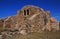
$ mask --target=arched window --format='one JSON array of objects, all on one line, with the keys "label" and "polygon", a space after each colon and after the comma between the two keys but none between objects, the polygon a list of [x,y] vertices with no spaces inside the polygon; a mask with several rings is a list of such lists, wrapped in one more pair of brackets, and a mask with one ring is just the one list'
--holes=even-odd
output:
[{"label": "arched window", "polygon": [[24,10],[24,15],[26,15],[26,10]]},{"label": "arched window", "polygon": [[25,10],[24,11],[24,15],[29,15],[29,9]]},{"label": "arched window", "polygon": [[27,15],[29,15],[29,10],[27,8]]}]

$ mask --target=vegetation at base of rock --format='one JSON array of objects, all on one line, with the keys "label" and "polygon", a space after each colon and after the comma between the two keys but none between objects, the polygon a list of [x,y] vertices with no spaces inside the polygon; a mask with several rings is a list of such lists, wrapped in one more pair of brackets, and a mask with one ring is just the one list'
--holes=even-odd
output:
[{"label": "vegetation at base of rock", "polygon": [[13,36],[13,39],[60,39],[60,31],[54,32],[45,31],[42,33],[35,32],[25,35],[17,34]]}]

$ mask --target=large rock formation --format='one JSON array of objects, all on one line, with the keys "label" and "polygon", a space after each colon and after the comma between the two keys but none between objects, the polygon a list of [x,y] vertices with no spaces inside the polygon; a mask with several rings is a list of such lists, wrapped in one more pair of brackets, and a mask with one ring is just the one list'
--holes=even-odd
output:
[{"label": "large rock formation", "polygon": [[[45,17],[44,19],[45,15],[45,13],[43,13],[41,9],[39,7],[33,6],[26,6],[22,8],[21,11],[19,11],[17,15],[17,19],[19,20],[19,23],[23,30],[23,25],[25,30],[26,27],[26,30],[33,32],[36,31],[41,31],[45,24],[44,21]],[[19,18],[18,19],[18,17],[19,17]]]},{"label": "large rock formation", "polygon": [[51,31],[52,29],[53,28],[57,30],[59,30],[59,23],[58,25],[59,22],[53,18],[51,18],[50,13],[50,11],[46,11],[41,8],[40,8],[36,6],[35,6],[27,5],[29,6],[24,6],[24,7],[16,13],[18,14],[14,16],[10,16],[5,19],[3,24],[3,28],[7,28],[13,30],[20,30],[18,31],[22,34],[26,33],[24,34],[31,32],[40,32],[46,30],[47,30]]}]

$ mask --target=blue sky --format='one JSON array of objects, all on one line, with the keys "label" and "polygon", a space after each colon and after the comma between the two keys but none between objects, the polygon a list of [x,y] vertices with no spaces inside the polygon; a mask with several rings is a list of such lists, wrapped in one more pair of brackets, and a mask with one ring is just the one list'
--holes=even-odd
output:
[{"label": "blue sky", "polygon": [[33,5],[38,6],[46,10],[50,10],[52,12],[50,13],[52,17],[55,17],[59,22],[60,20],[60,0],[0,0],[0,18],[3,18],[9,16],[16,15],[17,14],[17,10],[21,9],[23,6],[28,5]]}]

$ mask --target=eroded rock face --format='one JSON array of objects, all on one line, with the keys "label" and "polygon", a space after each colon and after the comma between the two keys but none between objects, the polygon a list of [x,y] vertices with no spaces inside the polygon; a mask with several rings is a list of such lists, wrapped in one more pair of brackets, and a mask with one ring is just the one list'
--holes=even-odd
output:
[{"label": "eroded rock face", "polygon": [[16,16],[8,16],[10,17],[6,17],[8,18],[4,20],[4,26],[3,24],[4,28],[16,29],[18,29],[17,26],[18,28],[17,24],[17,21]]},{"label": "eroded rock face", "polygon": [[[50,11],[46,11],[43,9],[36,6],[30,6],[29,4],[28,6],[25,6],[20,10],[17,13],[17,15],[14,16],[10,16],[5,19],[3,25],[4,28],[8,28],[9,29],[9,28],[13,30],[16,29],[16,30],[19,30],[19,31],[21,34],[24,34],[24,33],[26,34],[26,33],[29,33],[29,32],[40,32],[45,30],[48,30],[51,31],[53,27],[54,29],[59,30],[59,25],[57,21],[54,21],[54,19],[51,18],[51,16],[50,16]],[[51,21],[52,21],[52,22]],[[53,22],[54,21],[54,22]]]},{"label": "eroded rock face", "polygon": [[46,30],[47,30],[51,31],[51,27],[50,22],[51,24],[50,20],[51,16],[50,15],[50,11],[45,11],[45,15],[46,14],[44,18],[45,18],[45,20],[46,26],[45,24],[46,28],[45,26]]},{"label": "eroded rock face", "polygon": [[[42,10],[39,7],[36,7],[36,6],[26,6],[22,8],[21,10],[18,12],[18,14],[17,14],[17,18],[20,22],[19,22],[21,27],[22,27],[24,24],[27,30],[28,29],[28,32],[29,30],[34,32],[36,32],[36,31],[41,31],[44,26],[46,25],[44,20],[46,19],[44,18],[46,15],[44,12],[42,12]],[[32,25],[34,25],[32,26]],[[34,26],[34,27],[33,27]]]},{"label": "eroded rock face", "polygon": [[3,27],[4,21],[6,18],[1,18],[0,21],[0,31]]},{"label": "eroded rock face", "polygon": [[59,22],[54,18],[50,18],[51,24],[52,29],[55,30],[59,30]]}]

